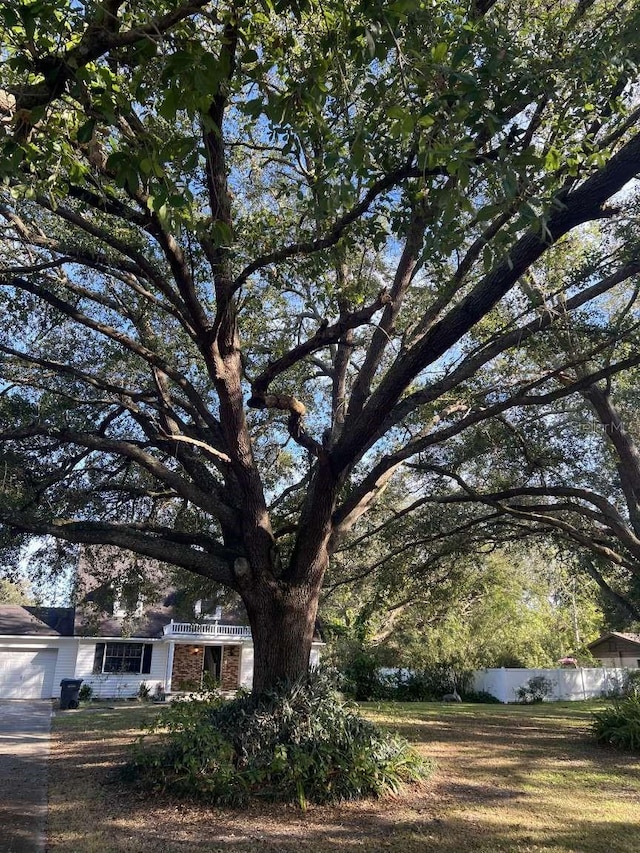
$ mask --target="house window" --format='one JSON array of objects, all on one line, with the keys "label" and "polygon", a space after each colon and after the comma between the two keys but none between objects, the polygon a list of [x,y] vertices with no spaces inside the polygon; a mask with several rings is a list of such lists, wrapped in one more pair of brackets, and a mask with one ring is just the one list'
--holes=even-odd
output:
[{"label": "house window", "polygon": [[112,609],[112,615],[118,618],[130,618],[134,617],[138,618],[143,615],[145,602],[140,590],[136,584],[117,584],[112,587],[113,602]]},{"label": "house window", "polygon": [[135,673],[150,674],[152,644],[117,642],[119,643],[100,643],[96,644],[93,672],[97,674],[102,673]]}]

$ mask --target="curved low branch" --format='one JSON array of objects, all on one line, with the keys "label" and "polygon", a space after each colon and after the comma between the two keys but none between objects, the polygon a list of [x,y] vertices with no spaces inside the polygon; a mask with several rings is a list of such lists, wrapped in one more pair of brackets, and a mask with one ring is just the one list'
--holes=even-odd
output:
[{"label": "curved low branch", "polygon": [[165,465],[135,442],[108,438],[104,436],[67,429],[51,428],[36,423],[26,427],[0,432],[0,441],[9,441],[25,438],[40,437],[49,438],[88,449],[101,451],[127,459],[139,465],[156,479],[171,488],[184,499],[209,512],[230,530],[238,530],[238,522],[235,512],[210,493],[205,493],[193,483],[188,481]]},{"label": "curved low branch", "polygon": [[89,522],[59,519],[47,522],[12,512],[0,511],[0,522],[16,530],[41,536],[47,535],[73,543],[88,545],[112,545],[127,549],[141,555],[180,566],[202,576],[235,588],[235,581],[232,569],[233,555],[225,559],[222,555],[227,553],[221,546],[216,553],[191,547],[175,533],[172,542],[165,533],[156,536],[145,534],[136,526],[103,522]]},{"label": "curved low branch", "polygon": [[[524,507],[514,507],[504,501],[508,499],[499,499],[490,494],[483,493],[471,485],[458,473],[435,466],[424,466],[456,481],[463,491],[459,496],[448,495],[435,497],[431,500],[435,503],[472,502],[492,507],[507,515],[526,521],[532,521],[560,531],[574,541],[601,557],[628,570],[640,578],[640,563],[631,552],[631,560],[624,554],[603,542],[597,541],[590,535],[564,519],[556,518],[541,511],[529,511]],[[508,493],[512,490],[504,490]]]}]

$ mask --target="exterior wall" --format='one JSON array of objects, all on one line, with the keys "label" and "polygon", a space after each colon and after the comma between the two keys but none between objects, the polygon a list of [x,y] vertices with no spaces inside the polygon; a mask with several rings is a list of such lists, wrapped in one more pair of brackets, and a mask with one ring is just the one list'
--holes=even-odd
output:
[{"label": "exterior wall", "polygon": [[[57,657],[53,682],[53,699],[60,696],[60,681],[64,678],[80,678],[93,689],[95,698],[127,698],[136,696],[142,682],[146,683],[153,692],[159,682],[167,692],[180,689],[180,682],[200,683],[202,672],[204,649],[202,645],[197,646],[177,643],[153,642],[150,674],[93,674],[96,642],[108,642],[110,638],[83,638],[37,637],[0,637],[0,647],[29,650],[57,649]],[[241,686],[250,690],[253,679],[254,651],[252,643],[246,642],[241,645],[223,645],[222,672],[222,687],[226,690],[234,690]],[[320,658],[321,643],[313,643],[310,660],[311,666],[317,666]],[[192,653],[193,648],[199,650],[197,654]]]},{"label": "exterior wall", "polygon": [[54,682],[54,697],[60,697],[60,683],[63,678],[71,678],[75,677],[75,673],[78,650],[78,640],[70,637],[70,641],[60,642],[58,646],[58,652]]},{"label": "exterior wall", "polygon": [[3,636],[0,640],[0,652],[4,648],[19,651],[17,650],[33,651],[47,649],[57,650],[57,656],[53,679],[52,694],[50,698],[56,698],[60,696],[60,679],[74,677],[78,644],[78,640],[74,638],[22,636],[11,637]]},{"label": "exterior wall", "polygon": [[[239,679],[239,686],[247,689],[251,689],[253,682],[254,656],[254,648],[252,643],[244,643],[241,648],[241,655]],[[310,667],[316,667],[320,664],[321,651],[325,644],[321,642],[313,643],[310,655]]]},{"label": "exterior wall", "polygon": [[[187,689],[200,686],[202,679],[204,656],[204,647],[200,645],[175,644],[171,680],[171,690]],[[223,653],[223,667],[224,663],[225,649]]]},{"label": "exterior wall", "polygon": [[[110,673],[94,674],[93,669],[95,654],[95,647],[97,642],[108,642],[108,637],[89,640],[80,640],[75,671],[70,677],[83,678],[83,684],[87,684],[92,687],[94,698],[129,698],[137,696],[140,686],[144,682],[153,693],[159,682],[166,691],[165,683],[167,666],[168,644],[153,642],[150,673],[146,674],[130,673]],[[146,643],[150,640],[139,640]]]},{"label": "exterior wall", "polygon": [[229,645],[223,647],[222,656],[221,681],[221,689],[230,691],[235,690],[240,686],[241,666],[241,659],[242,647],[238,645]]},{"label": "exterior wall", "polygon": [[252,643],[244,643],[241,648],[240,668],[239,677],[239,686],[250,690],[253,682],[254,654],[254,648]]},{"label": "exterior wall", "polygon": [[476,671],[473,685],[475,690],[485,690],[504,703],[517,701],[516,691],[520,687],[526,685],[530,678],[537,676],[543,676],[552,682],[554,692],[549,696],[550,701],[565,700],[578,700],[598,698],[622,686],[625,670],[618,668],[608,669],[604,668],[558,669],[510,669],[502,668]]},{"label": "exterior wall", "polygon": [[635,669],[639,668],[640,654],[640,647],[634,656],[615,656],[611,657],[602,655],[596,655],[603,667],[616,668],[621,668],[619,667]]},{"label": "exterior wall", "polygon": [[590,644],[589,648],[593,656],[603,661],[611,661],[611,665],[616,667],[628,665],[624,661],[632,661],[632,666],[637,669],[640,656],[640,643],[631,640],[627,638],[614,635],[595,642]]}]

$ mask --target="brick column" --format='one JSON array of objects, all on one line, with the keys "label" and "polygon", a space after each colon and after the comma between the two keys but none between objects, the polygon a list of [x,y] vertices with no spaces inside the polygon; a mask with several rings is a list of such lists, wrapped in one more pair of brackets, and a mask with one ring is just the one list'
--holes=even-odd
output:
[{"label": "brick column", "polygon": [[204,655],[204,648],[200,646],[176,644],[175,647],[172,671],[172,690],[179,690],[199,688],[202,682],[202,678]]},{"label": "brick column", "polygon": [[233,646],[223,646],[222,655],[221,689],[225,690],[237,690],[239,686],[240,672],[241,646],[235,645]]}]

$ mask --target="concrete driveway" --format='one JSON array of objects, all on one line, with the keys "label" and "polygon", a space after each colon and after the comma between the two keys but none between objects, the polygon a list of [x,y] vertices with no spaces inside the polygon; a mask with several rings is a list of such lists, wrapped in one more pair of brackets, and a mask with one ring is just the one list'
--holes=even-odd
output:
[{"label": "concrete driveway", "polygon": [[47,766],[49,754],[49,738],[51,722],[51,702],[31,700],[0,700],[0,853],[45,853],[45,835],[47,808]]}]

